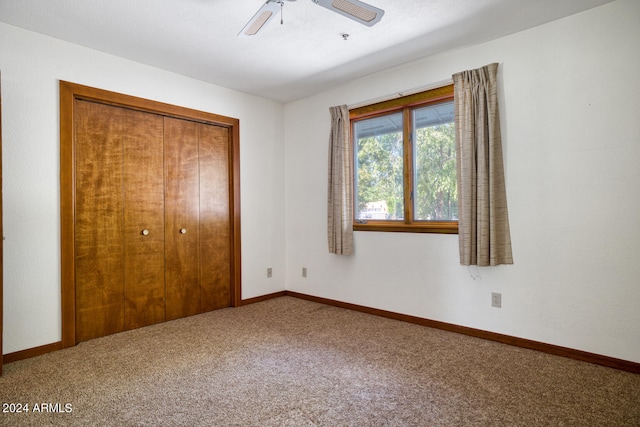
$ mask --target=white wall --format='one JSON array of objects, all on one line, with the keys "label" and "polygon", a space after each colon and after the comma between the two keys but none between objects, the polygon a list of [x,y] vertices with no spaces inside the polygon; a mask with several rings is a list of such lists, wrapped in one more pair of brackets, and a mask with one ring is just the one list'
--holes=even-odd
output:
[{"label": "white wall", "polygon": [[[337,89],[285,105],[287,289],[299,292],[549,343],[640,363],[640,127],[640,1],[622,0],[601,7],[491,42],[427,58],[354,81]],[[326,236],[326,178],[330,106],[356,103],[450,78],[453,73],[493,62],[501,63],[499,76],[508,203],[515,265],[471,270],[459,265],[456,235],[355,232],[355,255],[346,257],[328,254]],[[491,291],[502,292],[502,309],[490,307]],[[301,278],[301,266],[308,267],[308,279]]]},{"label": "white wall", "polygon": [[[61,337],[59,174],[59,111],[58,80],[64,80],[240,119],[241,172],[242,268],[243,299],[284,289],[284,185],[283,104],[215,86],[88,49],[0,23],[0,70],[2,74],[3,197],[4,219],[4,354],[59,341]],[[266,279],[266,267],[273,267],[274,278]]]}]

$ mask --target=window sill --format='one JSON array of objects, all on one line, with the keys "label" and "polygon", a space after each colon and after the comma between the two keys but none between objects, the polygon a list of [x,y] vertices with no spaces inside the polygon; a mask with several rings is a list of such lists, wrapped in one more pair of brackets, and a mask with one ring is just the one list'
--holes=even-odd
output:
[{"label": "window sill", "polygon": [[424,233],[445,234],[458,234],[458,221],[447,221],[437,222],[433,221],[409,224],[398,222],[400,221],[388,221],[370,220],[365,223],[357,222],[353,222],[353,231],[360,231],[394,232]]}]

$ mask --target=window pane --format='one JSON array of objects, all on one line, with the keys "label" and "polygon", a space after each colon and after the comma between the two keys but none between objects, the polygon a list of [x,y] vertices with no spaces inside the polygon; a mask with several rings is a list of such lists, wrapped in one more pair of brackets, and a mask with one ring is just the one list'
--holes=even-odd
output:
[{"label": "window pane", "polygon": [[404,219],[403,172],[403,134],[402,113],[396,113],[378,117],[354,122],[354,139],[356,166],[355,192],[356,196],[355,211],[356,219]]},{"label": "window pane", "polygon": [[439,221],[458,220],[457,197],[456,166],[454,123],[454,105],[453,100],[413,110],[413,134],[415,139],[414,150],[414,204],[415,220],[428,221]]}]

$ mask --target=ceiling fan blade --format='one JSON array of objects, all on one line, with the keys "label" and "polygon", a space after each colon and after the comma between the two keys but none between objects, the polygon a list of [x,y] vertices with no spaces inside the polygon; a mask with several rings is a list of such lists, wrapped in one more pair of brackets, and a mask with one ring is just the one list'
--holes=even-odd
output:
[{"label": "ceiling fan blade", "polygon": [[370,5],[359,0],[311,0],[318,5],[326,8],[362,24],[371,27],[380,21],[385,12],[383,10]]},{"label": "ceiling fan blade", "polygon": [[267,0],[266,2],[251,19],[244,27],[238,35],[239,36],[252,36],[258,33],[280,10],[281,4],[275,0]]}]

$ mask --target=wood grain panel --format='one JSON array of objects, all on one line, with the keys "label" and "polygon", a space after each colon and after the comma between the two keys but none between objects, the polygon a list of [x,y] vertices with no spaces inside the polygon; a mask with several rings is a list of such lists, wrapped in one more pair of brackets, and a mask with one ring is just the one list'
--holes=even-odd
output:
[{"label": "wood grain panel", "polygon": [[[104,261],[89,261],[91,251],[110,254],[116,258],[124,255],[143,258],[149,255],[146,249],[135,249],[124,242],[125,229],[123,212],[119,225],[123,233],[114,233],[106,223],[93,232],[82,215],[78,224],[75,217],[84,211],[81,205],[76,213],[77,201],[88,197],[76,192],[76,164],[91,168],[90,153],[81,154],[82,148],[76,146],[77,128],[80,123],[80,140],[87,125],[80,120],[82,108],[76,108],[80,102],[128,111],[134,110],[169,117],[184,122],[185,128],[168,124],[168,133],[174,135],[179,144],[193,137],[193,131],[185,129],[199,123],[228,129],[228,192],[231,223],[229,225],[230,254],[231,306],[241,305],[240,163],[238,119],[226,117],[67,82],[60,81],[60,175],[61,249],[62,347],[66,348],[91,337],[106,334],[108,330],[119,331],[118,324],[122,324],[124,307],[132,309],[145,303],[131,304],[137,297],[130,296],[125,305],[122,290],[116,292],[117,303],[104,305],[98,313],[83,313],[92,309],[79,309],[85,298],[92,303],[94,299],[105,301],[108,287],[103,285],[115,282],[103,274],[107,271],[121,278],[117,281],[123,287],[125,271],[129,282],[131,273],[141,281],[155,274],[144,270],[148,265],[141,262],[137,274],[127,266],[104,267]],[[169,190],[178,196],[170,199],[172,205],[164,209],[175,214],[172,219],[165,221],[171,239],[182,244],[180,248],[166,249],[165,254],[172,266],[165,264],[168,286],[165,296],[178,295],[167,306],[170,312],[165,318],[170,319],[196,313],[208,306],[199,304],[201,292],[197,276],[201,273],[207,275],[206,271],[200,271],[198,241],[180,240],[176,231],[187,223],[187,237],[194,238],[193,230],[200,232],[197,217],[200,211],[199,200],[186,209],[176,207],[186,198],[180,195],[184,186],[199,191],[199,185],[181,168],[172,167],[164,171],[177,177],[177,183]],[[96,234],[104,233],[108,236],[121,235],[118,249],[109,241],[100,248],[79,245],[80,252],[76,247],[76,232],[84,226],[84,230],[77,237],[81,242],[87,234],[96,241]],[[125,180],[124,172],[109,172],[105,169],[103,175],[79,171],[84,180],[96,178],[110,186],[119,179]],[[81,281],[89,273],[103,281],[95,296],[78,284],[76,269],[78,264]],[[87,319],[95,319],[97,333],[76,332],[76,325],[87,323]],[[185,157],[197,158],[193,152],[189,153],[178,147],[173,157],[167,156],[170,161]],[[119,208],[115,202],[110,205],[110,211],[124,210],[124,195],[123,191]],[[126,228],[140,226],[129,222],[134,218],[128,218]],[[213,209],[205,203],[203,213]],[[112,126],[103,123],[102,127],[109,130]],[[80,191],[85,193],[86,187],[80,184]],[[204,262],[205,268],[215,263]],[[119,162],[111,158],[113,164]],[[183,269],[189,273],[182,275]],[[146,296],[152,301],[154,296]],[[99,215],[106,213],[104,208]]]},{"label": "wood grain panel", "polygon": [[76,282],[76,342],[122,331],[124,326],[124,281],[123,210],[122,137],[122,114],[120,109],[100,104],[76,100],[75,109],[76,191],[75,250]]},{"label": "wood grain panel", "polygon": [[229,306],[231,301],[230,287],[231,281],[231,230],[229,172],[229,132],[227,128],[203,124],[198,125],[199,140],[200,186],[200,267],[201,311],[209,311]]},{"label": "wood grain panel", "polygon": [[[198,273],[199,256],[198,250],[199,196],[199,172],[197,123],[186,120],[164,117],[165,187],[165,276],[166,298],[166,319],[170,320],[200,313],[200,291]],[[185,229],[187,233],[181,234],[180,229]]]},{"label": "wood grain panel", "polygon": [[[163,116],[130,110],[124,110],[123,120],[124,174],[125,307],[125,329],[132,329],[160,322],[165,321],[164,244],[164,197]],[[143,234],[143,230],[147,230],[148,234]]]}]

